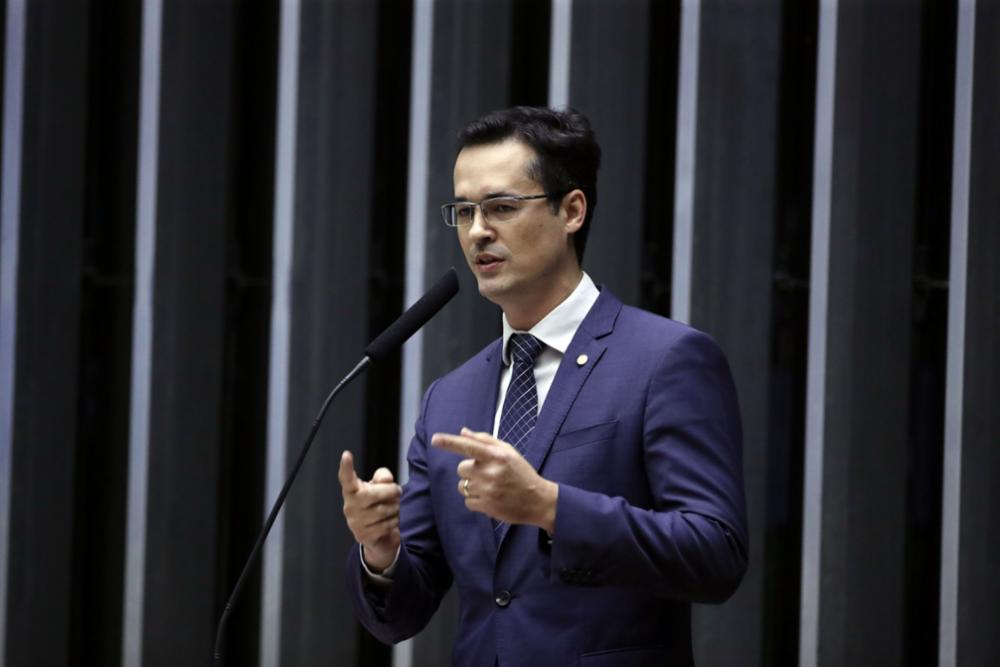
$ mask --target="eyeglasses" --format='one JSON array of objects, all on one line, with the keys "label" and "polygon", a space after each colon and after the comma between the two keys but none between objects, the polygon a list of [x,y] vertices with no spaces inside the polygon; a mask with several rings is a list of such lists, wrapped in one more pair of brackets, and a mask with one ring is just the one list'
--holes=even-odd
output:
[{"label": "eyeglasses", "polygon": [[453,227],[463,227],[471,224],[474,218],[475,208],[479,208],[484,221],[490,223],[504,223],[513,220],[519,213],[523,207],[525,201],[549,198],[550,194],[541,194],[537,195],[513,195],[494,197],[485,199],[478,203],[470,202],[455,202],[446,204],[441,207],[442,216],[446,225]]}]

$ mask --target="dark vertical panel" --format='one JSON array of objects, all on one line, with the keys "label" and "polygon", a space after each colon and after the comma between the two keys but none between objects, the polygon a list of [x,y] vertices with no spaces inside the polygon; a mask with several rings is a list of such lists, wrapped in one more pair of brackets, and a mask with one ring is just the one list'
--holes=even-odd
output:
[{"label": "dark vertical panel", "polygon": [[673,212],[676,146],[680,13],[680,2],[653,2],[650,8],[648,49],[649,55],[646,116],[648,120],[646,131],[645,175],[642,226],[639,306],[665,316],[670,314],[671,278],[673,262]]},{"label": "dark vertical panel", "polygon": [[763,555],[768,449],[770,319],[775,213],[779,92],[781,7],[778,1],[765,3],[704,2],[701,8],[701,21],[691,297],[691,324],[714,335],[727,354],[739,392],[744,434],[744,464],[750,532],[749,569],[736,595],[723,606],[697,606],[693,613],[693,631],[697,663],[706,665],[759,664],[761,652],[761,611],[764,581]]},{"label": "dark vertical panel", "polygon": [[[368,336],[370,289],[370,228],[373,218],[372,159],[375,132],[378,5],[350,0],[341,2],[303,4],[300,25],[299,88],[296,151],[296,177],[287,437],[289,463],[296,458],[309,425],[328,391],[359,360]],[[285,509],[284,568],[282,588],[281,665],[356,663],[359,651],[356,625],[347,600],[341,563],[353,541],[339,511],[342,501],[336,475],[341,449],[353,449],[359,475],[369,478],[375,468],[364,453],[365,378],[336,399]]]},{"label": "dark vertical panel", "polygon": [[[377,42],[378,46],[375,112],[375,131],[373,139],[370,242],[369,257],[370,269],[369,338],[373,338],[393,322],[403,310],[405,237],[405,213],[408,149],[408,116],[400,111],[408,108],[410,97],[410,73],[412,4],[401,5],[393,0],[379,0]],[[365,430],[367,437],[368,456],[378,465],[394,469],[398,456],[399,425],[397,412],[385,408],[399,403],[400,352],[396,350],[368,371]]]},{"label": "dark vertical panel", "polygon": [[824,665],[872,663],[897,664],[902,660],[905,535],[906,472],[908,464],[908,434],[911,273],[916,191],[916,150],[919,82],[920,6],[888,2],[866,3],[841,3],[838,16],[832,190],[824,445],[818,662]]},{"label": "dark vertical panel", "polygon": [[763,591],[761,664],[794,664],[798,655],[802,508],[808,327],[814,119],[815,97],[818,17],[816,4],[785,1],[782,7],[782,22],[777,149],[774,243],[772,252],[771,321],[768,434],[764,526],[762,558]]},{"label": "dark vertical panel", "polygon": [[547,100],[549,84],[550,38],[550,28],[552,16],[551,2],[539,2],[535,0],[511,0],[510,69],[508,105],[521,105],[544,106]]},{"label": "dark vertical panel", "polygon": [[[409,108],[413,6],[409,2],[399,3],[394,0],[380,0],[378,9],[375,117],[373,144],[369,265],[369,305],[368,338],[373,338],[398,316],[403,308],[405,247],[405,209],[407,181],[409,116],[401,111]],[[365,398],[365,461],[372,461],[371,470],[384,465],[398,475],[399,412],[385,407],[398,405],[400,398],[400,353],[396,350],[369,370]],[[358,625],[358,665],[388,665],[392,652]]]},{"label": "dark vertical panel", "polygon": [[997,410],[997,398],[1000,394],[1000,296],[1000,267],[995,259],[1000,255],[1000,225],[996,216],[1000,206],[1000,124],[996,115],[1000,104],[1000,9],[995,3],[977,2],[972,111],[964,380],[962,430],[962,443],[957,650],[956,665],[991,665],[1000,661],[1000,646],[995,637],[1000,620],[1000,579],[996,575],[996,559],[1000,549],[1000,521],[996,520],[1000,497],[997,482],[1000,477],[1000,414]]},{"label": "dark vertical panel", "polygon": [[[218,515],[219,573],[214,616],[218,618],[260,530],[264,492],[271,285],[274,138],[278,8],[274,0],[235,4],[233,18],[232,100],[227,111],[231,123],[229,207],[225,229],[225,305],[221,419],[222,425],[218,487],[220,507]],[[257,564],[227,627],[226,657],[232,665],[255,665],[258,661],[260,570]]]},{"label": "dark vertical panel", "polygon": [[950,213],[956,31],[956,8],[954,2],[931,0],[923,3],[920,67],[920,96],[916,206],[913,265],[912,338],[910,365],[909,462],[907,485],[903,664],[914,664],[938,653],[939,589],[926,583],[940,580],[941,512],[947,331]]},{"label": "dark vertical panel", "polygon": [[138,99],[140,12],[137,4],[119,1],[93,4],[90,9],[90,67],[88,72],[85,217],[83,221],[82,290],[80,317],[78,420],[79,442],[74,513],[73,630],[69,653],[79,659],[79,664],[110,666],[120,664],[128,445],[128,429],[134,265],[135,175]]},{"label": "dark vertical panel", "polygon": [[87,108],[88,6],[84,3],[37,2],[26,5],[20,230],[16,371],[13,423],[6,613],[6,653],[0,660],[10,665],[65,664],[70,660],[71,586],[77,428],[77,393],[81,264],[85,189],[83,173]]},{"label": "dark vertical panel", "polygon": [[150,397],[146,555],[143,620],[143,665],[196,664],[210,655],[214,637],[220,549],[216,524],[220,503],[218,486],[222,431],[221,426],[225,312],[225,250],[226,222],[230,204],[230,155],[232,138],[229,105],[232,89],[232,5],[227,3],[173,2],[163,6],[155,267],[153,281],[152,391]]},{"label": "dark vertical panel", "polygon": [[[602,164],[598,182],[599,201],[588,240],[588,251],[584,259],[584,267],[596,282],[605,284],[627,303],[638,304],[642,253],[640,248],[645,210],[645,187],[647,87],[650,55],[648,51],[650,8],[648,1],[606,2],[602,0],[576,0],[573,4],[571,50],[570,105],[589,116],[602,148]],[[660,218],[669,216],[669,205],[647,213]]]}]

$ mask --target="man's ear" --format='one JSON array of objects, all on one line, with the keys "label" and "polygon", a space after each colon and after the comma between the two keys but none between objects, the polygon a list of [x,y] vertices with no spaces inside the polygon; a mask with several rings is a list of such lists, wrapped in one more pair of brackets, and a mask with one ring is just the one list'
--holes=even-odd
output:
[{"label": "man's ear", "polygon": [[586,198],[582,190],[576,189],[564,196],[561,206],[561,211],[564,217],[564,221],[566,232],[572,234],[579,230],[583,225],[586,216],[587,208],[587,203]]}]

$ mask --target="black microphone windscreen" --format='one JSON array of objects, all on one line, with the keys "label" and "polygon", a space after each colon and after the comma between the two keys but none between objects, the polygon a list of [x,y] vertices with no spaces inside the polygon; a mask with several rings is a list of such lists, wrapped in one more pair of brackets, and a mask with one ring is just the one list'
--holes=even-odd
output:
[{"label": "black microphone windscreen", "polygon": [[373,361],[377,361],[403,343],[418,330],[445,305],[452,299],[459,289],[457,274],[454,268],[450,268],[426,293],[367,346],[363,352]]}]

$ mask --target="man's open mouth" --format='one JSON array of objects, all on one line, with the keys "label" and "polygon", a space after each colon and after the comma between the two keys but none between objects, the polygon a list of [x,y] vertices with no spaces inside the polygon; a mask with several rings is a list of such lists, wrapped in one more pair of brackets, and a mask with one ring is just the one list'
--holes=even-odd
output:
[{"label": "man's open mouth", "polygon": [[497,265],[504,261],[502,258],[488,253],[483,253],[476,256],[475,261],[476,265],[483,268],[489,268]]}]

